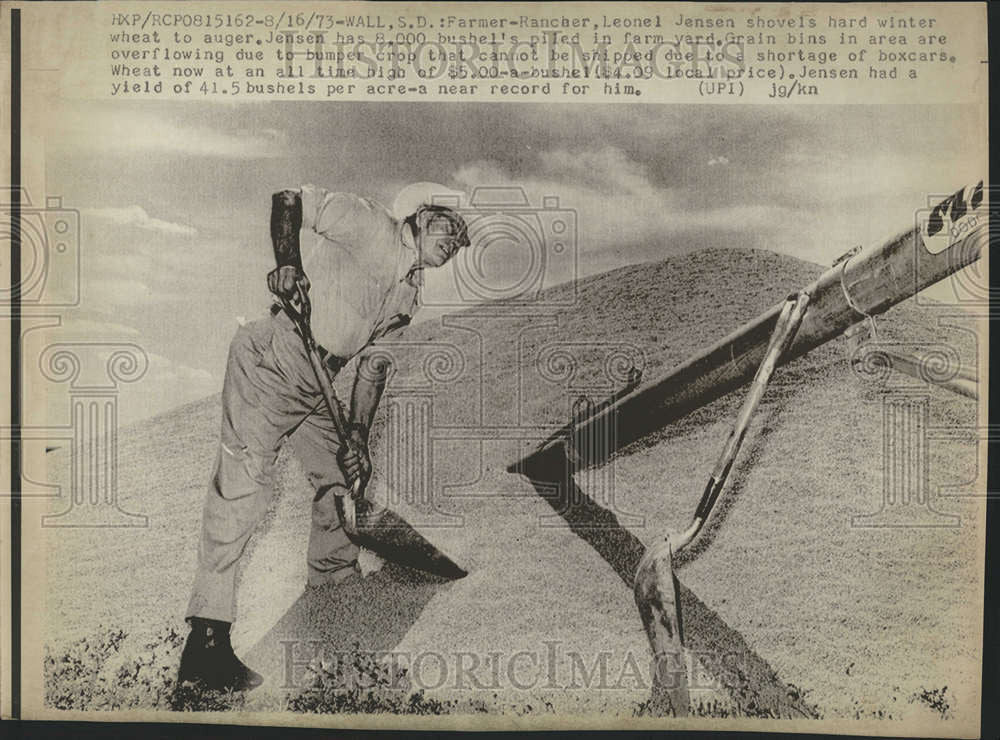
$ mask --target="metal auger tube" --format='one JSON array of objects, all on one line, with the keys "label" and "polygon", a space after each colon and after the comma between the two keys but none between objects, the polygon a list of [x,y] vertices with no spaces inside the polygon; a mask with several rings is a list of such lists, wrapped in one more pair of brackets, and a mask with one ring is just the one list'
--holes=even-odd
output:
[{"label": "metal auger tube", "polygon": [[[856,324],[864,322],[977,261],[989,242],[990,212],[987,192],[982,181],[960,190],[928,211],[927,219],[885,242],[857,251],[826,270],[804,290],[810,295],[810,309],[790,346],[778,362],[786,363],[837,337]],[[600,405],[590,417],[574,420],[507,465],[509,471],[529,474],[534,460],[569,458],[572,469],[602,464],[619,449],[749,382],[760,364],[782,307],[778,304],[658,378],[647,380],[639,387],[608,404]],[[616,430],[613,449],[580,450],[571,455],[572,440],[587,437],[591,429],[608,429],[611,424]]]}]

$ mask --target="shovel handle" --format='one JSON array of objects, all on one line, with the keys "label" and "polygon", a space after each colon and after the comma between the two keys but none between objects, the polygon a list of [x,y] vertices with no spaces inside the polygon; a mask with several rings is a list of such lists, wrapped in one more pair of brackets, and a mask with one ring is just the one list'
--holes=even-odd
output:
[{"label": "shovel handle", "polygon": [[803,319],[810,297],[807,292],[789,297],[785,303],[777,320],[764,356],[721,454],[700,500],[691,525],[681,534],[672,540],[674,552],[686,546],[697,534],[709,516],[728,478],[729,473],[744,440],[750,421],[760,402],[781,356],[791,344]]},{"label": "shovel handle", "polygon": [[361,488],[361,480],[359,476],[355,480],[350,494],[342,497],[344,513],[344,523],[347,530],[352,533],[357,533],[357,517],[355,501],[360,494]]},{"label": "shovel handle", "polygon": [[[310,326],[311,305],[302,281],[297,281],[296,287],[299,309],[295,308],[287,298],[280,297],[283,308],[295,324],[302,338],[314,374],[332,418],[336,434],[342,446],[347,445],[347,424],[339,404],[336,399],[332,384],[323,366]],[[360,476],[353,480],[351,494],[343,497],[345,524],[352,533],[357,530],[355,501],[362,493],[362,482]]]}]

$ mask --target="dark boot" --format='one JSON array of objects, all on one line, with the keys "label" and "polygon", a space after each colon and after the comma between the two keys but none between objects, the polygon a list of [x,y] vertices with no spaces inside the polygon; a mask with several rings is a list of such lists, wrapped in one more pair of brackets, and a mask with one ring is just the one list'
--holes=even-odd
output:
[{"label": "dark boot", "polygon": [[234,654],[230,640],[230,623],[221,621],[191,617],[191,629],[182,654],[178,677],[178,685],[187,682],[199,683],[206,689],[243,691],[255,688],[263,682],[262,676],[246,666]]}]

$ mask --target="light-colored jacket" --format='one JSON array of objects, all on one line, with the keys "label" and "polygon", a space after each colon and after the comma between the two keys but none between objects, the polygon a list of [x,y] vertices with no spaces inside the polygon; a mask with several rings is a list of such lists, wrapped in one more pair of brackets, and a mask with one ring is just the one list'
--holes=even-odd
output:
[{"label": "light-colored jacket", "polygon": [[412,269],[417,261],[417,252],[405,245],[402,238],[403,222],[394,218],[387,208],[378,202],[349,193],[333,192],[306,184],[301,189],[303,221],[300,245],[303,268],[311,283],[312,323],[314,336],[329,352],[345,361],[354,356],[375,340],[408,324],[418,307],[420,272]]}]

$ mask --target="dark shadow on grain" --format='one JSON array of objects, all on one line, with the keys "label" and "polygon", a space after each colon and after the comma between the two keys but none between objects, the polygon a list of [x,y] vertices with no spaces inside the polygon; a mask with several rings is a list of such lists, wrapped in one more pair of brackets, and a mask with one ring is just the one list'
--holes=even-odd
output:
[{"label": "dark shadow on grain", "polygon": [[[753,468],[765,453],[768,441],[778,422],[785,402],[780,401],[772,405],[762,405],[758,411],[753,430],[744,444],[730,473],[728,483],[717,501],[710,517],[697,538],[686,548],[676,555],[673,562],[676,569],[695,559],[711,545],[719,531],[724,525],[731,511],[746,488],[747,480]],[[724,440],[719,440],[720,449]],[[708,471],[704,476],[708,481]]]},{"label": "dark shadow on grain", "polygon": [[[817,717],[816,709],[801,700],[797,689],[784,683],[769,664],[753,651],[741,635],[730,627],[681,582],[679,587],[684,626],[685,645],[726,689],[741,715],[772,717]],[[608,563],[631,591],[636,570],[646,548],[640,540],[620,523],[615,513],[598,504],[579,488],[569,473],[570,467],[564,455],[550,455],[546,460],[535,460],[522,469],[539,495],[566,521],[572,532],[586,542]]]},{"label": "dark shadow on grain", "polygon": [[426,605],[439,590],[448,586],[450,580],[422,573],[387,561],[382,570],[362,579],[357,573],[338,584],[308,588],[271,629],[252,649],[245,658],[245,662],[263,672],[280,685],[285,685],[290,654],[300,674],[303,663],[317,649],[310,643],[319,642],[326,653],[379,653],[393,650],[417,621]]}]

